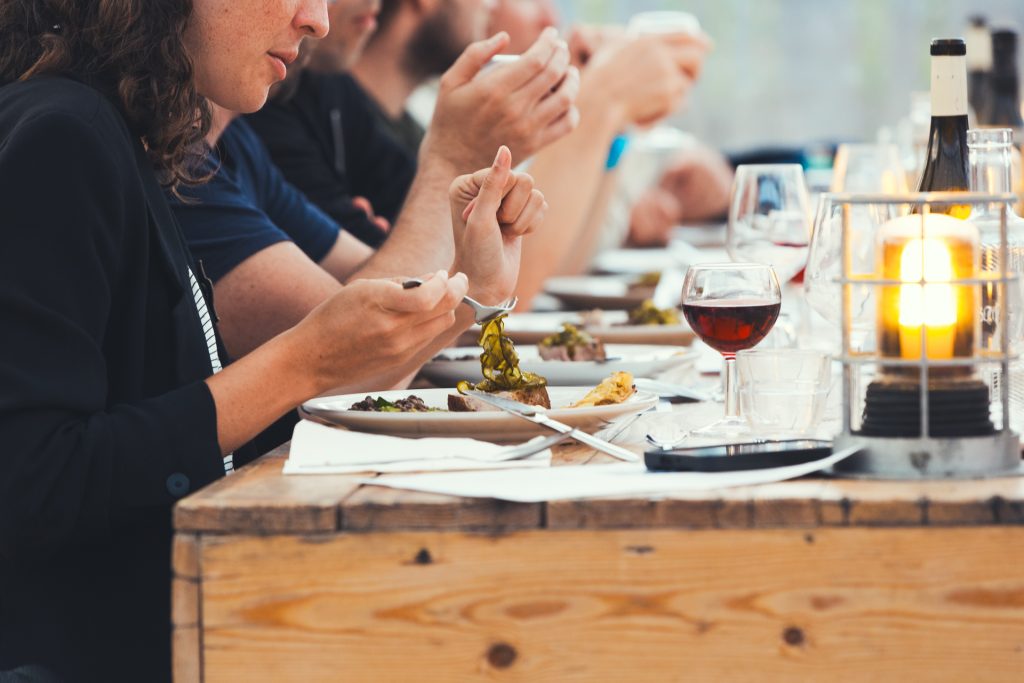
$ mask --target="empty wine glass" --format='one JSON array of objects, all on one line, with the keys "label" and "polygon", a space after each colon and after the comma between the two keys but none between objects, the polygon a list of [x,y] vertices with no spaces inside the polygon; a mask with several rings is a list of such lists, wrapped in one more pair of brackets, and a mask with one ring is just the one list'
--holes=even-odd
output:
[{"label": "empty wine glass", "polygon": [[905,171],[900,161],[898,148],[892,144],[846,143],[839,146],[833,165],[831,192],[895,194],[904,194],[908,191]]},{"label": "empty wine glass", "polygon": [[734,261],[759,263],[772,266],[780,281],[787,282],[802,275],[806,262],[811,231],[810,227],[808,197],[802,167],[797,164],[766,164],[762,165],[742,165],[737,168],[731,194],[726,248]]},{"label": "empty wine glass", "polygon": [[749,426],[740,418],[737,386],[734,369],[736,352],[754,347],[769,333],[778,317],[781,306],[781,290],[775,273],[770,266],[753,263],[696,264],[688,269],[683,286],[682,299],[684,316],[694,331],[706,344],[720,353],[724,359],[723,377],[725,400],[725,415],[722,419],[692,433],[699,436],[734,437],[749,434]]}]

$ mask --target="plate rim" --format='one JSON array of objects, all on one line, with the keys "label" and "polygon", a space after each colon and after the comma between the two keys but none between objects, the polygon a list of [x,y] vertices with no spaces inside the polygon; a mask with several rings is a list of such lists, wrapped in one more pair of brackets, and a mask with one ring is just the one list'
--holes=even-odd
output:
[{"label": "plate rim", "polygon": [[[460,419],[474,420],[493,419],[498,416],[519,421],[515,416],[503,412],[489,411],[479,411],[455,412],[449,411],[427,412],[392,413],[365,411],[351,411],[347,408],[333,408],[310,406],[315,401],[337,400],[348,397],[357,397],[353,401],[362,399],[369,395],[378,395],[394,392],[415,394],[417,390],[413,389],[404,390],[385,390],[336,395],[311,399],[300,405],[301,411],[321,418],[323,413],[342,414],[353,412],[359,413],[358,417],[379,421],[390,421],[399,420],[406,421],[423,420],[436,421],[451,420],[453,415]],[[567,412],[571,415],[591,416],[617,406],[649,403],[655,406],[660,399],[656,393],[647,391],[638,390],[628,399],[620,403],[607,405],[572,409],[567,407],[553,408],[545,411],[546,415],[556,420]],[[561,391],[582,390],[584,393],[595,387],[591,386],[557,386],[548,388]],[[445,392],[456,392],[455,387],[423,388],[418,391]]]}]

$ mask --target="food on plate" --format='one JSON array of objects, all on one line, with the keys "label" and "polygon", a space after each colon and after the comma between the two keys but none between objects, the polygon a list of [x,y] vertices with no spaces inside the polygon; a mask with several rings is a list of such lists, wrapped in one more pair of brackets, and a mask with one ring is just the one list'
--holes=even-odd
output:
[{"label": "food on plate", "polygon": [[596,308],[594,309],[585,311],[581,311],[578,313],[580,324],[579,322],[580,327],[587,328],[596,328],[603,327],[605,314],[603,309]]},{"label": "food on plate", "polygon": [[[460,392],[469,389],[483,391],[524,403],[550,408],[550,399],[546,388],[547,380],[539,375],[521,370],[513,342],[504,333],[504,315],[500,315],[482,326],[478,344],[484,349],[480,357],[483,380],[475,384],[463,380],[456,386]],[[451,411],[470,411],[493,410],[493,408],[460,393],[449,395],[448,406]]]},{"label": "food on plate", "polygon": [[642,274],[627,285],[627,291],[630,296],[652,296],[661,278],[661,273],[657,271]]},{"label": "food on plate", "polygon": [[627,325],[676,325],[680,324],[679,312],[673,308],[662,309],[655,306],[652,300],[645,300],[641,305],[636,308],[629,311],[628,316]]},{"label": "food on plate", "polygon": [[392,402],[380,397],[375,398],[368,396],[363,400],[350,405],[349,410],[371,412],[439,412],[443,409],[428,407],[422,399],[414,395]]},{"label": "food on plate", "polygon": [[579,329],[570,323],[563,323],[563,330],[544,338],[538,345],[538,353],[543,360],[568,361],[603,361],[607,357],[603,343],[588,333]]},{"label": "food on plate", "polygon": [[589,407],[622,403],[636,392],[632,374],[627,372],[615,372],[589,392],[580,400],[567,407],[571,408]]}]

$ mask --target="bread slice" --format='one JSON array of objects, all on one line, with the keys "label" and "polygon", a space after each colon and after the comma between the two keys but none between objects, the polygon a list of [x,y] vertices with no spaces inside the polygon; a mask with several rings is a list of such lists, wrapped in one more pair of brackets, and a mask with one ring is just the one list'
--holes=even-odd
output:
[{"label": "bread slice", "polygon": [[[527,404],[550,409],[551,407],[549,395],[545,386],[531,386],[511,391],[493,392],[494,396],[505,398]],[[448,394],[448,407],[451,412],[467,412],[496,411],[501,410],[473,397],[460,394]]]}]

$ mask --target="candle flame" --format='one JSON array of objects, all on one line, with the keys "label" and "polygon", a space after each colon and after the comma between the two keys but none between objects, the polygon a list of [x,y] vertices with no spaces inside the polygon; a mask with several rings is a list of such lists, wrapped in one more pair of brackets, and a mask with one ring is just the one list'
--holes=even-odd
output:
[{"label": "candle flame", "polygon": [[[900,285],[899,304],[899,325],[909,327],[954,325],[957,320],[957,299],[954,286],[949,284]],[[934,238],[911,239],[902,250],[900,261],[900,279],[904,282],[949,282],[955,277],[950,249],[942,240]]]}]

